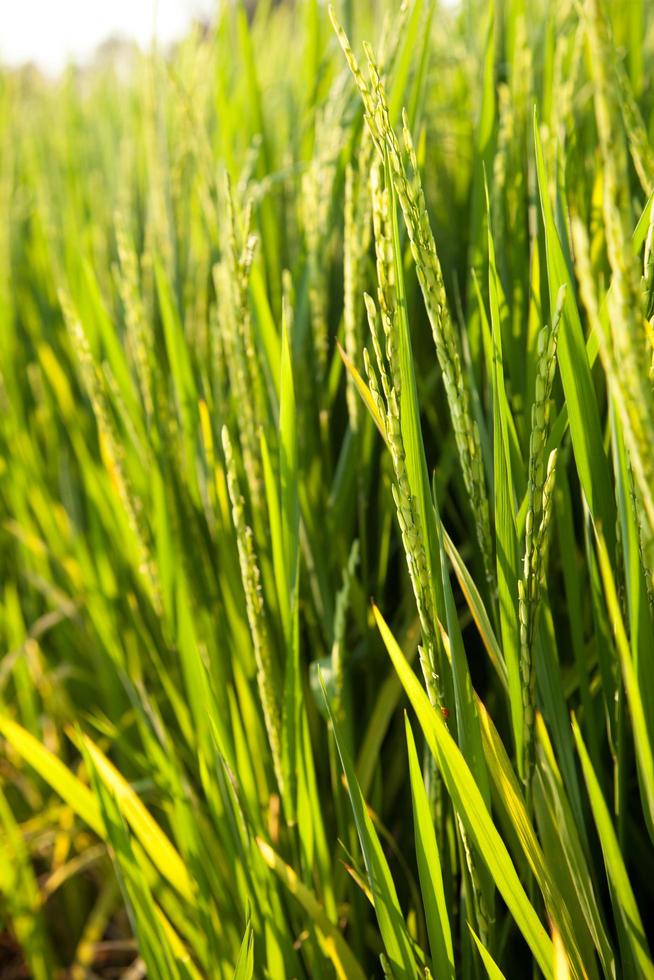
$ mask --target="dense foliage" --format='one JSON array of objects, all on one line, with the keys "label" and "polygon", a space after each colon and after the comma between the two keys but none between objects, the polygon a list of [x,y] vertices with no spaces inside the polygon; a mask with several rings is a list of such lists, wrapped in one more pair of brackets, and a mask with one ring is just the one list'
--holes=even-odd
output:
[{"label": "dense foliage", "polygon": [[297,978],[654,977],[647,936],[654,899],[654,224],[654,15],[646,0],[464,1],[457,7],[344,1],[331,12],[317,0],[220,6],[214,26],[193,32],[174,52],[123,57],[46,83],[28,71],[0,74],[0,959],[4,977]]}]

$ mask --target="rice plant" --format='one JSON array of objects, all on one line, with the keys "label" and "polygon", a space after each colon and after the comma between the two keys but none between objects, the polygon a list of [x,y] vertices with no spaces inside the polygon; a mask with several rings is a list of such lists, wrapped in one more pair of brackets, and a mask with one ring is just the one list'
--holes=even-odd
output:
[{"label": "rice plant", "polygon": [[25,69],[0,72],[0,977],[195,980],[388,977],[614,979],[654,977],[654,308],[654,9],[644,0],[464,0],[460,1],[221,3],[209,28],[192,30],[173,50],[134,54],[128,72],[106,60],[48,81]]}]

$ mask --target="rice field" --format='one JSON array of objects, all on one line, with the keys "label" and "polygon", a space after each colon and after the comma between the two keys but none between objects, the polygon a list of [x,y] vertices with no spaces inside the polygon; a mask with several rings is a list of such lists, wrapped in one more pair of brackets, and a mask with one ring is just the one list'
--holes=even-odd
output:
[{"label": "rice field", "polygon": [[107,58],[49,81],[30,71],[0,70],[0,980],[243,980],[407,978],[630,980],[654,977],[654,294],[654,8],[644,0],[461,0],[460,4],[291,1],[219,4],[214,21],[169,50],[130,54],[128,68]]}]

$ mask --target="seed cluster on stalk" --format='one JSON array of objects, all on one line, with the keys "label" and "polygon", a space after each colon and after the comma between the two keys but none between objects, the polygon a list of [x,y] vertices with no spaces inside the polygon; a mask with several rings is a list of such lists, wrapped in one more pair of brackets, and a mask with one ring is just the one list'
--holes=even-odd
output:
[{"label": "seed cluster on stalk", "polygon": [[469,384],[461,365],[460,342],[451,318],[439,259],[429,218],[406,114],[403,115],[403,149],[391,124],[385,90],[376,61],[369,46],[365,45],[371,86],[366,82],[346,36],[337,21],[332,17],[339,40],[363,101],[367,123],[373,140],[382,159],[388,154],[394,187],[402,210],[418,278],[430,323],[447,398],[464,480],[476,526],[478,540],[489,582],[493,581],[490,518],[478,426],[472,415]]},{"label": "seed cluster on stalk", "polygon": [[528,498],[525,528],[525,543],[521,577],[519,581],[520,661],[523,712],[525,729],[525,781],[530,781],[532,764],[536,697],[534,651],[534,638],[538,609],[543,585],[554,484],[557,450],[546,453],[551,404],[551,397],[556,368],[556,355],[558,331],[563,311],[566,289],[562,287],[558,296],[551,327],[544,326],[537,337],[537,365],[534,402],[532,406],[528,472]]}]

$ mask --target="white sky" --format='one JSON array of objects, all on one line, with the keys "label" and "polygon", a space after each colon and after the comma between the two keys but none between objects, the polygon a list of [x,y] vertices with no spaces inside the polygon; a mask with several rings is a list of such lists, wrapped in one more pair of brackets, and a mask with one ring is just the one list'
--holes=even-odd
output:
[{"label": "white sky", "polygon": [[181,36],[193,17],[211,13],[217,0],[110,0],[109,0],[0,0],[0,62],[13,65],[32,60],[49,73],[59,72],[69,60],[84,61],[93,51],[97,45],[111,35],[118,34],[133,38],[143,46],[150,42],[155,24],[157,37],[164,43]]}]

